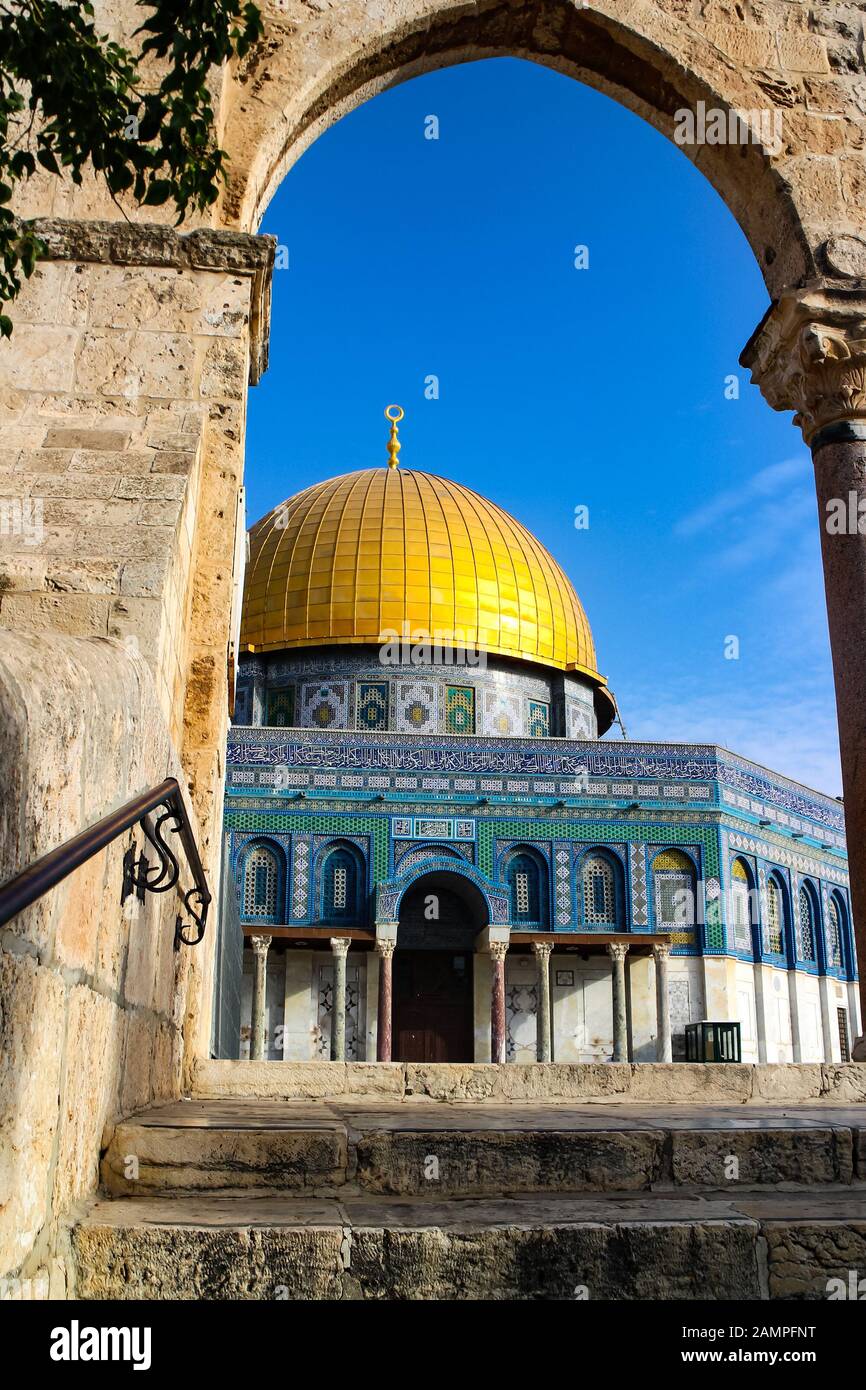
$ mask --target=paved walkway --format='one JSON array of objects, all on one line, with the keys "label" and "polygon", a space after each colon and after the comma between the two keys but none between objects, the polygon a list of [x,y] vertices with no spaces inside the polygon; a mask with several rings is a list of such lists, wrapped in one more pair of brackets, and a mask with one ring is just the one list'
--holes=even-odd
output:
[{"label": "paved walkway", "polygon": [[401,1102],[355,1097],[324,1100],[184,1100],[150,1108],[124,1122],[130,1124],[178,1128],[282,1130],[296,1129],[414,1131],[557,1131],[704,1130],[843,1129],[866,1130],[866,1104],[844,1105],[817,1102],[779,1105],[678,1105],[588,1102],[577,1104],[565,1101],[495,1103],[443,1102],[411,1097]]}]

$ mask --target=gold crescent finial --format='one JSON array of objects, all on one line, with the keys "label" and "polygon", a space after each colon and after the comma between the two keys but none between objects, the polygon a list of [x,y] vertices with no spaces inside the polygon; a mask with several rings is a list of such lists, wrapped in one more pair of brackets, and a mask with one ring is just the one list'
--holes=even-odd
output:
[{"label": "gold crescent finial", "polygon": [[392,424],[387,448],[389,457],[388,462],[389,469],[396,469],[398,465],[398,456],[401,446],[398,437],[398,424],[404,417],[404,412],[402,408],[396,405],[389,405],[384,412],[386,418]]}]

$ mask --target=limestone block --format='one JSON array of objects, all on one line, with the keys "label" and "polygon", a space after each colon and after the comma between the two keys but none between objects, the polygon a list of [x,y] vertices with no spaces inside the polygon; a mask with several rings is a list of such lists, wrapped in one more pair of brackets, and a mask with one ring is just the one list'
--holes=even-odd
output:
[{"label": "limestone block", "polygon": [[212,1229],[204,1240],[201,1231],[171,1224],[169,1220],[148,1230],[137,1229],[133,1243],[124,1229],[112,1224],[77,1226],[73,1237],[78,1274],[77,1297],[86,1298],[222,1300],[279,1298],[282,1287],[291,1290],[291,1296],[308,1299],[340,1298],[342,1294],[340,1251],[343,1235],[340,1224],[288,1227],[274,1231],[256,1229],[252,1224],[243,1228]]},{"label": "limestone block", "polygon": [[346,1068],[348,1064],[335,1062],[306,1062],[302,1063],[241,1061],[217,1062],[201,1057],[196,1060],[193,1078],[193,1094],[197,1097],[217,1096],[308,1097],[314,1098],[344,1095],[347,1089]]},{"label": "limestone block", "polygon": [[[290,1190],[339,1185],[346,1179],[347,1150],[345,1133],[335,1126],[276,1129],[206,1128],[137,1125],[133,1122],[117,1125],[101,1166],[103,1189],[119,1196],[143,1195],[148,1193],[264,1189]],[[130,1156],[136,1160],[134,1168],[129,1162]]]},{"label": "limestone block", "polygon": [[632,1191],[650,1188],[661,1172],[665,1139],[663,1131],[600,1132],[521,1129],[509,1132],[507,1116],[496,1130],[468,1131],[454,1130],[362,1131],[357,1142],[357,1183],[365,1191],[402,1195],[480,1196],[504,1192]]},{"label": "limestone block", "polygon": [[830,73],[826,41],[818,35],[804,32],[779,32],[777,36],[779,59],[782,69],[788,72],[815,74],[821,75]]},{"label": "limestone block", "polygon": [[738,68],[770,70],[778,70],[779,60],[773,35],[768,29],[738,24],[711,22],[704,27],[708,40],[735,63]]},{"label": "limestone block", "polygon": [[746,1064],[707,1065],[687,1063],[634,1066],[630,1098],[635,1101],[648,1100],[665,1101],[670,1103],[712,1101],[722,1103],[738,1103],[751,1099],[753,1083],[753,1068]]},{"label": "limestone block", "polygon": [[[671,1136],[673,1178],[679,1184],[736,1189],[736,1185],[850,1183],[853,1175],[852,1131],[843,1129],[764,1129],[756,1130],[729,1129],[724,1131],[674,1131]],[[736,1160],[737,1179],[731,1179],[731,1158]]]},{"label": "limestone block", "polygon": [[38,965],[32,955],[14,955],[0,949],[0,1169],[0,1277],[19,1269],[49,1213],[49,1176],[58,1123],[58,1099],[61,1084],[65,1022],[65,989],[60,976]]},{"label": "limestone block", "polygon": [[47,326],[21,323],[14,334],[14,346],[6,339],[0,346],[0,373],[11,387],[19,386],[31,391],[67,391],[71,389],[74,377],[75,353],[80,334],[73,328]]},{"label": "limestone block", "polygon": [[103,472],[116,481],[122,476],[126,478],[150,473],[157,454],[146,450],[105,451],[89,448],[82,448],[73,451],[69,465],[70,473],[91,476]]},{"label": "limestone block", "polygon": [[345,1094],[402,1098],[404,1091],[404,1066],[400,1063],[351,1062],[346,1064],[345,1079]]},{"label": "limestone block", "polygon": [[823,1068],[819,1063],[794,1065],[782,1064],[764,1064],[755,1068],[754,1075],[753,1100],[792,1101],[816,1099],[821,1096],[823,1089]]},{"label": "limestone block", "polygon": [[110,396],[143,396],[166,397],[176,400],[195,398],[195,348],[191,338],[175,333],[123,331],[88,331],[82,339],[75,370],[76,390]]},{"label": "limestone block", "polygon": [[837,1102],[866,1102],[866,1063],[853,1062],[845,1064],[826,1064],[822,1066],[822,1092],[825,1099],[831,1099]]},{"label": "limestone block", "polygon": [[766,1239],[770,1298],[794,1300],[827,1300],[829,1291],[828,1284],[831,1279],[841,1280],[846,1293],[850,1287],[850,1272],[854,1270],[858,1279],[866,1268],[866,1221],[797,1223],[768,1221],[763,1224],[763,1234]]},{"label": "limestone block", "polygon": [[85,428],[73,427],[55,427],[47,430],[43,443],[43,449],[80,450],[99,452],[105,451],[114,452],[125,450],[131,436],[128,430]]}]

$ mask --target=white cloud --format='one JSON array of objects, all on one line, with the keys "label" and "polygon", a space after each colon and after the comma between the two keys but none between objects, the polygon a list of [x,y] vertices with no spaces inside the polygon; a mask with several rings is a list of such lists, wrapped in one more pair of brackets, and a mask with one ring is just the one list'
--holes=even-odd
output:
[{"label": "white cloud", "polygon": [[773,687],[702,694],[679,689],[645,694],[632,690],[622,704],[635,713],[625,721],[631,740],[712,743],[721,745],[776,772],[833,796],[842,794],[836,716],[832,694],[803,673],[800,681],[792,670],[792,681]]}]

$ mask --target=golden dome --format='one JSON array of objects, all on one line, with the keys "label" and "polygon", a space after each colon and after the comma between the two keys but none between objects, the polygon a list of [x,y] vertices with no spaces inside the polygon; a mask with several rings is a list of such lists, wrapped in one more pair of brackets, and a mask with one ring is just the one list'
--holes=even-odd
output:
[{"label": "golden dome", "polygon": [[241,649],[267,651],[325,645],[378,645],[395,634],[421,635],[445,647],[467,647],[584,674],[598,687],[606,683],[598,674],[592,634],[581,603],[561,567],[527,529],[499,507],[459,484],[425,472],[394,468],[372,468],[342,475],[303,490],[261,519],[251,530],[241,633]]}]

